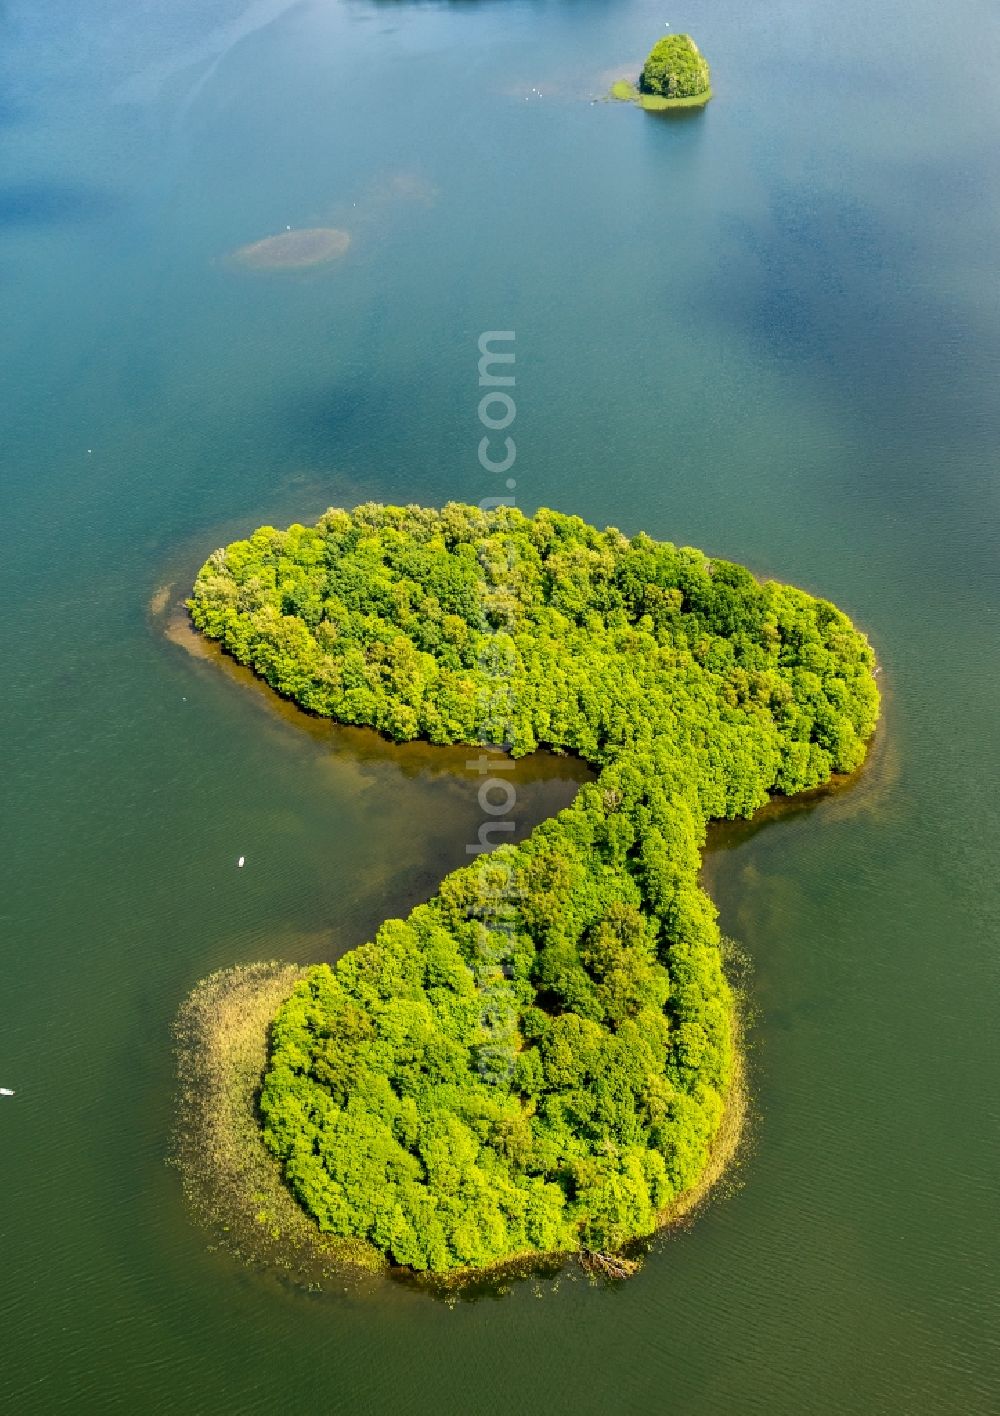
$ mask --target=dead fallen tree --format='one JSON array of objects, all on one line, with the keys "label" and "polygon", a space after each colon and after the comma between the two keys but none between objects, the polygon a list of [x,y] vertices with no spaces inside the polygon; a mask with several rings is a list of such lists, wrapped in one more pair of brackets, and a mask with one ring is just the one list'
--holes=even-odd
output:
[{"label": "dead fallen tree", "polygon": [[640,1266],[640,1261],[628,1259],[620,1255],[609,1254],[583,1248],[579,1255],[579,1262],[586,1272],[617,1280],[627,1279],[635,1274]]}]

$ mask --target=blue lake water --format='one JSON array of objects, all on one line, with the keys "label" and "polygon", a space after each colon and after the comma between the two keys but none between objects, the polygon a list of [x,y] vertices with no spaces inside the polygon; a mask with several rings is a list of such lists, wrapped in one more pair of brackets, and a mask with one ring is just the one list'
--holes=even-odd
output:
[{"label": "blue lake water", "polygon": [[[19,1094],[0,1103],[0,1408],[6,1412],[383,1413],[629,1412],[985,1416],[1000,1405],[997,1181],[1000,504],[1000,15],[980,2],[754,6],[710,0],[686,11],[641,0],[193,2],[0,4],[0,366],[4,793],[0,957],[0,1082]],[[752,961],[754,1138],[733,1183],[620,1289],[592,1288],[579,1276],[452,1308],[393,1285],[373,1296],[303,1293],[208,1249],[164,1160],[173,1102],[170,1026],[181,998],[210,969],[259,958],[332,959],[463,861],[479,784],[445,759],[312,730],[163,631],[206,553],[232,536],[370,498],[437,503],[506,493],[478,464],[477,338],[486,329],[516,330],[516,498],[719,553],[834,599],[870,632],[884,668],[886,718],[870,770],[854,791],[718,837],[706,873],[725,925]],[[671,23],[694,34],[713,67],[716,98],[703,113],[657,116],[597,100]],[[342,260],[310,271],[250,272],[229,259],[244,244],[311,225],[347,229],[353,242]],[[573,791],[573,767],[526,767],[525,811],[544,816]]]}]

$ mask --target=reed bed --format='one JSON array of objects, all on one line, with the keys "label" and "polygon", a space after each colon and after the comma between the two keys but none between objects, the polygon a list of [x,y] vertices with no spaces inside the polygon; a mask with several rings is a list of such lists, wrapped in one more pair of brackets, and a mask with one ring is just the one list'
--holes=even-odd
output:
[{"label": "reed bed", "polygon": [[270,961],[220,970],[199,983],[181,1007],[174,1028],[179,1087],[176,1118],[170,1158],[181,1174],[184,1191],[193,1213],[211,1232],[215,1243],[246,1263],[277,1270],[296,1282],[315,1288],[385,1269],[384,1259],[366,1244],[323,1234],[285,1186],[278,1163],[264,1146],[257,1105],[261,1082],[268,1059],[270,1026],[275,1014],[306,970],[295,964]]}]

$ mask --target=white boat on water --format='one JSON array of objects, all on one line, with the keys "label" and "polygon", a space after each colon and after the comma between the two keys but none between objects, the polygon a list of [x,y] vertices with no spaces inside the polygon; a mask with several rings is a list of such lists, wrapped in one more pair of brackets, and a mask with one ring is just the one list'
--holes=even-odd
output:
[{"label": "white boat on water", "polygon": [[8,1097],[16,1095],[13,1090],[5,1088],[0,1088],[0,1096],[4,1096]]}]

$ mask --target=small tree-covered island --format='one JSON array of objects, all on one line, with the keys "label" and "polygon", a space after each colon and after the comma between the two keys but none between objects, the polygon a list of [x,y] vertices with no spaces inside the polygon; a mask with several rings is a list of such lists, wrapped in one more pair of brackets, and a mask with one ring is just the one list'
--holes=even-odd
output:
[{"label": "small tree-covered island", "polygon": [[596,772],[570,805],[517,845],[501,844],[444,878],[435,896],[334,963],[287,974],[259,1074],[259,1135],[281,1179],[318,1231],[389,1264],[452,1278],[543,1255],[616,1255],[678,1214],[714,1173],[741,1066],[732,990],[724,973],[715,908],[698,882],[701,851],[711,819],[748,817],[774,794],[797,794],[859,767],[878,716],[874,655],[866,639],[833,604],[696,550],[591,526],[570,515],[451,504],[440,510],[370,504],[326,513],[315,526],[265,527],[209,557],[188,604],[195,626],[304,710],[405,740],[473,744],[495,778],[479,845],[502,843],[504,756],[487,743],[521,756],[542,746],[583,757]]},{"label": "small tree-covered island", "polygon": [[709,66],[691,37],[685,34],[672,34],[664,37],[655,44],[646,59],[637,84],[626,78],[616,81],[611,90],[612,97],[637,103],[651,112],[683,107],[701,107],[712,98]]}]

